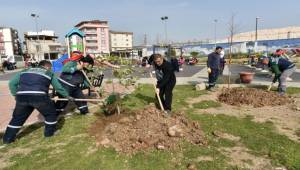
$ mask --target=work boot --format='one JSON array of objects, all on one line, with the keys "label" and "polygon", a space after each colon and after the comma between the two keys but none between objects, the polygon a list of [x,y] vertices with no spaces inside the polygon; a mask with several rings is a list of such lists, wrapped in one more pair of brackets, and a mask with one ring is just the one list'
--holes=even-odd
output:
[{"label": "work boot", "polygon": [[217,92],[216,87],[211,87],[207,89],[208,91],[212,92],[216,92],[216,90]]}]

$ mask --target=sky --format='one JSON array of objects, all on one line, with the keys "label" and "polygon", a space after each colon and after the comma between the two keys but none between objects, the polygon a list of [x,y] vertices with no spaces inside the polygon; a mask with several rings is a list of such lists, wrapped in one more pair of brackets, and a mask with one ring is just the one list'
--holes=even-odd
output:
[{"label": "sky", "polygon": [[289,26],[300,26],[300,11],[298,8],[300,5],[300,0],[0,0],[0,27],[13,27],[19,31],[19,36],[23,37],[24,32],[31,31],[36,31],[34,19],[29,14],[34,13],[39,14],[38,25],[39,30],[54,30],[60,41],[64,41],[63,36],[78,23],[83,20],[92,20],[96,19],[109,21],[110,30],[121,31],[129,31],[134,33],[134,45],[143,44],[145,35],[147,35],[147,42],[151,44],[156,42],[165,40],[165,34],[164,25],[160,18],[163,16],[168,16],[167,27],[168,40],[175,42],[214,39],[215,31],[215,25],[214,20],[217,19],[217,39],[226,38],[229,34],[229,21],[232,15],[235,15],[236,31],[238,32],[255,31],[255,18],[260,17],[258,25],[258,29],[273,28],[277,28]]}]

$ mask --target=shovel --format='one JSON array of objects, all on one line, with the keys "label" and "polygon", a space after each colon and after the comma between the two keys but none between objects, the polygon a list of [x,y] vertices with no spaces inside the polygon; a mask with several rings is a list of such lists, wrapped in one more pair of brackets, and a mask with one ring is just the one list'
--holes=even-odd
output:
[{"label": "shovel", "polygon": [[[79,101],[94,102],[101,102],[105,100],[101,99],[76,99],[78,98],[74,99],[74,101]],[[51,98],[51,100],[58,101],[69,101],[69,99],[65,98]]]},{"label": "shovel", "polygon": [[155,81],[153,77],[151,72],[150,71],[150,76],[153,82],[154,87],[156,94],[157,97],[160,105],[161,110],[164,111],[164,108],[162,103],[161,100],[159,93],[156,91],[156,86],[154,82]]}]

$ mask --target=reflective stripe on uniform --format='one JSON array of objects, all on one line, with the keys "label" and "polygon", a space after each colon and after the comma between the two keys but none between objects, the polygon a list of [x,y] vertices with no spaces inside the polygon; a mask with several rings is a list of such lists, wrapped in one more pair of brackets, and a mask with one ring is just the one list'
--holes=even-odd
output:
[{"label": "reflective stripe on uniform", "polygon": [[17,94],[46,94],[46,92],[42,91],[18,91]]},{"label": "reflective stripe on uniform", "polygon": [[77,109],[82,109],[88,107],[87,105],[83,106],[82,106]]},{"label": "reflective stripe on uniform", "polygon": [[44,77],[50,80],[51,80],[51,77],[41,73],[33,72],[24,72],[20,74],[26,74],[27,73],[32,74],[36,74]]},{"label": "reflective stripe on uniform", "polygon": [[56,109],[56,111],[64,111],[64,109]]},{"label": "reflective stripe on uniform", "polygon": [[12,128],[19,129],[23,126],[18,126],[8,125],[7,127]]},{"label": "reflective stripe on uniform", "polygon": [[44,123],[50,125],[56,124],[57,122],[58,121],[53,122],[49,122],[45,121]]},{"label": "reflective stripe on uniform", "polygon": [[58,78],[58,80],[67,85],[72,86],[70,87],[74,87],[76,86],[72,84],[70,83],[69,83],[66,81],[60,78]]}]

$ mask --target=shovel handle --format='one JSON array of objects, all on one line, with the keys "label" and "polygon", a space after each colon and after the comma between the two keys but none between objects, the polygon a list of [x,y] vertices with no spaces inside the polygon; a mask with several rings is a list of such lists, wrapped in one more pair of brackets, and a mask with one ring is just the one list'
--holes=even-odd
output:
[{"label": "shovel handle", "polygon": [[151,72],[150,71],[150,76],[153,81],[154,89],[157,97],[162,111],[164,111],[164,108],[159,94],[156,90],[156,85],[155,85],[153,77]]},{"label": "shovel handle", "polygon": [[[101,102],[104,100],[102,99],[74,99],[75,101],[79,101],[94,102]],[[51,98],[51,100],[58,101],[69,101],[69,99],[65,98]]]},{"label": "shovel handle", "polygon": [[267,91],[270,91],[274,83],[271,83],[268,88]]},{"label": "shovel handle", "polygon": [[[94,90],[95,88],[89,79],[87,75],[84,70],[81,70],[86,79],[92,88],[93,86]],[[98,92],[96,91],[97,98],[100,98],[100,96]]]}]

